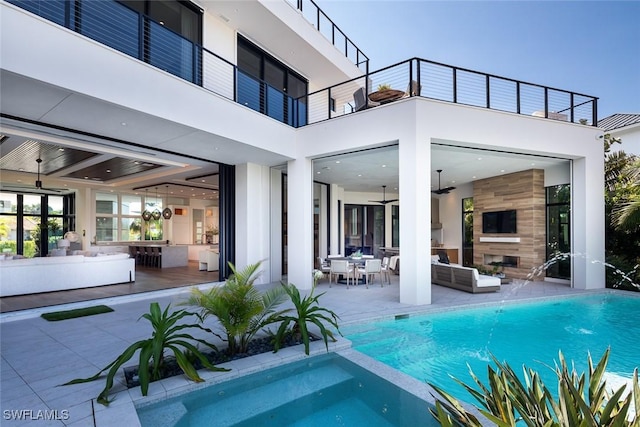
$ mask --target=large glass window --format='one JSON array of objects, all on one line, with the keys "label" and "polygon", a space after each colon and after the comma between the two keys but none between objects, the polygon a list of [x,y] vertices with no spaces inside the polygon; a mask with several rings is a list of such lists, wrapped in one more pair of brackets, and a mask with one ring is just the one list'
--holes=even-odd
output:
[{"label": "large glass window", "polygon": [[57,247],[57,243],[63,236],[66,231],[72,230],[75,224],[74,199],[74,194],[61,196],[8,193],[0,193],[0,251],[5,254],[20,255],[27,257],[46,256],[50,250]]},{"label": "large glass window", "polygon": [[346,204],[345,207],[345,220],[344,224],[345,240],[345,251],[347,256],[359,250],[364,254],[378,255],[380,247],[384,246],[385,222],[385,206],[357,205]]},{"label": "large glass window", "polygon": [[400,220],[399,213],[399,205],[391,205],[392,213],[392,247],[400,247],[399,240],[399,224]]},{"label": "large glass window", "polygon": [[142,205],[151,212],[157,211],[161,212],[163,208],[162,198],[152,197],[144,197],[136,195],[109,193],[102,193],[98,192],[95,199],[96,205],[96,242],[103,242],[153,240],[163,240],[163,220],[161,216],[158,220],[152,219],[146,222],[142,218]]},{"label": "large glass window", "polygon": [[565,257],[562,255],[571,253],[570,228],[570,196],[571,190],[569,184],[546,187],[547,241],[547,248],[546,252],[547,260],[556,259],[546,270],[546,276],[556,278],[567,279],[571,279],[571,270],[570,257]]},{"label": "large glass window", "polygon": [[238,69],[237,98],[238,102],[278,120],[294,126],[306,123],[306,100],[304,96],[307,94],[308,85],[307,80],[241,36],[238,36],[237,59]]}]

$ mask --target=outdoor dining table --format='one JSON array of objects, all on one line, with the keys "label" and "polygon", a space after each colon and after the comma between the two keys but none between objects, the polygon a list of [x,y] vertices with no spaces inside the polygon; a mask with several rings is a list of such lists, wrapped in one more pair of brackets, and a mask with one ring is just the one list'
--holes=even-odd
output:
[{"label": "outdoor dining table", "polygon": [[[350,263],[354,264],[354,268],[363,267],[366,261],[376,259],[372,258],[354,257],[348,256],[346,257],[333,257],[328,259],[329,262],[336,260],[346,260]],[[346,278],[341,275],[339,279],[338,278],[338,283],[346,284]],[[365,282],[364,278],[359,278],[356,283],[359,284],[364,284]]]}]

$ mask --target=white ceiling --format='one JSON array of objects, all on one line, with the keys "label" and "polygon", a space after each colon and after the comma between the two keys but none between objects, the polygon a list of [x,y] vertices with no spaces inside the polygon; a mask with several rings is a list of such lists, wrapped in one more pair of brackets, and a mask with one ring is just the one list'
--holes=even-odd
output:
[{"label": "white ceiling", "polygon": [[[461,185],[472,181],[534,168],[541,169],[565,164],[568,160],[548,157],[512,153],[457,146],[443,141],[431,144],[431,175],[432,189],[438,189],[438,169],[442,169],[441,180],[441,187]],[[360,192],[381,192],[381,186],[386,184],[388,192],[397,192],[399,181],[398,150],[397,144],[387,147],[337,155],[314,160],[314,179],[320,182],[339,185],[347,191]]]}]

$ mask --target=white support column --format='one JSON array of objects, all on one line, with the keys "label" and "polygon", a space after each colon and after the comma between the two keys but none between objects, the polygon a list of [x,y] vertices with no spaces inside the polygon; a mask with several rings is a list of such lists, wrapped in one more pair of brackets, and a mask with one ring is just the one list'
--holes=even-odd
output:
[{"label": "white support column", "polygon": [[271,213],[270,222],[270,265],[271,273],[270,282],[276,282],[282,281],[282,190],[282,179],[283,175],[281,171],[277,169],[272,169],[270,174],[271,176],[270,209]]},{"label": "white support column", "polygon": [[318,226],[318,238],[319,256],[324,257],[328,256],[327,249],[329,245],[330,237],[328,239],[328,220],[330,212],[330,202],[328,198],[328,186],[325,185],[315,184],[319,190],[319,194],[315,194],[319,199]]},{"label": "white support column", "polygon": [[[331,206],[330,217],[331,224],[330,237],[330,254],[343,254],[344,250],[342,246],[344,242],[343,236],[344,236],[343,224],[344,224],[343,218],[344,212],[344,189],[338,185],[332,184],[330,187],[331,198],[330,202]],[[343,202],[339,207],[339,201]]]},{"label": "white support column", "polygon": [[418,305],[431,303],[430,236],[430,217],[431,213],[430,180],[431,159],[430,154],[430,143],[428,138],[417,138],[416,134],[407,132],[406,136],[399,140],[399,166],[400,230],[400,303]]},{"label": "white support column", "polygon": [[603,264],[605,260],[604,226],[605,222],[604,205],[604,185],[602,177],[604,176],[604,165],[601,157],[583,158],[573,161],[572,174],[572,215],[571,228],[573,261],[572,276],[572,286],[579,289],[596,289],[605,287],[605,268]]},{"label": "white support column", "polygon": [[236,166],[236,250],[235,256],[236,260],[235,266],[240,269],[259,261],[263,261],[261,268],[262,273],[256,283],[268,283],[271,277],[269,256],[270,226],[269,216],[270,212],[270,172],[268,167],[248,163]]},{"label": "white support column", "polygon": [[313,171],[312,161],[305,158],[288,162],[287,175],[287,245],[287,256],[288,282],[294,284],[300,289],[310,289],[312,285],[313,257],[313,181],[312,177]]}]

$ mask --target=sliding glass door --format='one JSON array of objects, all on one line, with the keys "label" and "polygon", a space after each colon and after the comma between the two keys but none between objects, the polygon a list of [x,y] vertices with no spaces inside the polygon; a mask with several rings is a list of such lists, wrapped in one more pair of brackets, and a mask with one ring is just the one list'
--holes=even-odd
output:
[{"label": "sliding glass door", "polygon": [[345,207],[344,225],[345,235],[345,255],[348,255],[359,250],[364,254],[377,255],[380,247],[384,246],[385,224],[385,211],[384,206],[358,205],[347,204]]}]

